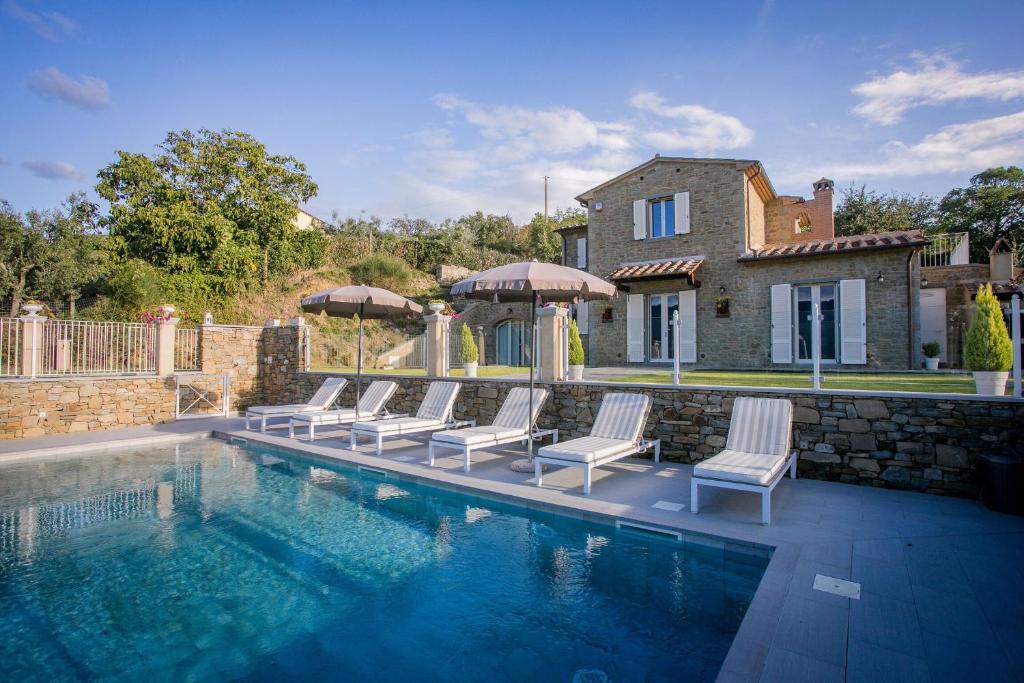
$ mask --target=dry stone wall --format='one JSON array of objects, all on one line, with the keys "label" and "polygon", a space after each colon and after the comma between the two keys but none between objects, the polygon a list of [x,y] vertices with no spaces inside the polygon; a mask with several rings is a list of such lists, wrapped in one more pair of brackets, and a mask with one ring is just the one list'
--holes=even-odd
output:
[{"label": "dry stone wall", "polygon": [[[667,460],[692,464],[717,454],[725,445],[733,403],[738,396],[784,397],[794,402],[794,448],[799,451],[798,468],[801,476],[848,483],[965,496],[977,494],[972,469],[980,453],[1024,442],[1024,402],[1005,400],[951,400],[944,398],[736,391],[724,389],[655,388],[614,384],[537,383],[553,391],[538,421],[543,428],[558,427],[562,440],[588,434],[605,392],[622,391],[647,394],[653,398],[653,407],[644,432],[648,438],[662,438],[662,454]],[[511,386],[522,386],[520,381],[456,379],[464,384],[455,406],[456,418],[474,418],[484,424],[490,423]],[[416,412],[430,379],[422,377],[396,377],[400,388],[388,406],[394,412]],[[316,389],[327,375],[320,373],[302,373],[283,389],[276,403],[299,401]],[[354,391],[351,380],[341,400],[347,406],[353,399]]]}]

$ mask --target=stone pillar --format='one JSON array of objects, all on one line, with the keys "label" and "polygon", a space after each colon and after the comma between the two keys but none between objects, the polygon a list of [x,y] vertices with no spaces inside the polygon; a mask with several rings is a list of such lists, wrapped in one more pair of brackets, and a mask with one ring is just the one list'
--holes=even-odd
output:
[{"label": "stone pillar", "polygon": [[448,361],[449,328],[451,317],[438,313],[429,313],[423,317],[426,323],[425,340],[425,363],[427,376],[434,377],[447,377]]},{"label": "stone pillar", "polygon": [[169,318],[156,323],[156,371],[158,376],[166,377],[174,375],[175,364],[176,329],[180,318]]},{"label": "stone pillar", "polygon": [[485,335],[483,326],[477,326],[477,346],[479,354],[479,365],[482,366],[487,365],[485,351],[486,346],[485,341]]},{"label": "stone pillar", "polygon": [[538,328],[539,369],[539,379],[549,381],[560,381],[565,379],[564,372],[565,362],[564,351],[565,320],[568,315],[568,309],[556,307],[546,307],[537,309]]},{"label": "stone pillar", "polygon": [[34,377],[42,371],[42,357],[44,326],[49,320],[44,317],[32,314],[19,318],[21,342],[20,355],[20,374],[27,377]]}]

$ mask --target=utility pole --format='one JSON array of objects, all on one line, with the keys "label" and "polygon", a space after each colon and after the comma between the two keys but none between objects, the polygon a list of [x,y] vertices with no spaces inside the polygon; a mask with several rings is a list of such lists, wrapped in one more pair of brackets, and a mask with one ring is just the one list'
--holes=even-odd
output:
[{"label": "utility pole", "polygon": [[548,186],[549,176],[544,175],[544,212],[545,228],[548,224]]}]

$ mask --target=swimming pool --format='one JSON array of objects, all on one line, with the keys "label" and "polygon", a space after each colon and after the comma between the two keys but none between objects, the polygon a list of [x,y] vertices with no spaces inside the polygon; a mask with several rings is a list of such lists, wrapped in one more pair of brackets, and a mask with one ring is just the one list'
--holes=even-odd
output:
[{"label": "swimming pool", "polygon": [[137,679],[170,680],[330,678],[344,680],[495,681],[509,680],[566,681],[714,680],[765,568],[767,552],[725,542],[708,545],[662,538],[294,457],[271,449],[206,441],[4,466],[0,471],[0,666],[9,680]]}]

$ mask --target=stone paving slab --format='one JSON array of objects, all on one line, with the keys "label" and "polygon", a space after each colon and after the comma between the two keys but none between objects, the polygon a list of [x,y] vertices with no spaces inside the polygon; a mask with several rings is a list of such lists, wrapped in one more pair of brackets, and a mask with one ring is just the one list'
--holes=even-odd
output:
[{"label": "stone paving slab", "polygon": [[[689,513],[690,466],[626,458],[595,472],[592,496],[583,497],[581,472],[572,468],[546,472],[543,489],[532,484],[529,476],[510,471],[508,463],[523,452],[514,446],[475,454],[471,473],[462,473],[460,455],[438,457],[436,468],[427,468],[425,438],[386,441],[384,455],[376,457],[368,445],[350,452],[346,430],[326,431],[313,443],[287,438],[287,431],[246,432],[240,419],[211,418],[138,428],[0,443],[0,458],[51,457],[55,453],[141,445],[147,439],[198,438],[215,433],[288,448],[311,457],[377,467],[403,479],[474,491],[478,495],[508,497],[524,505],[608,520],[624,519],[694,534],[707,534],[775,548],[772,558],[720,672],[719,681],[879,680],[936,681],[965,677],[980,680],[1021,680],[1020,636],[1024,634],[1024,519],[991,512],[975,501],[819,481],[783,479],[773,495],[773,524],[765,528],[760,523],[758,496],[715,488],[702,491],[701,514]],[[817,574],[860,583],[862,596],[856,600],[812,589]],[[684,504],[682,509],[654,505],[661,500]]]}]

